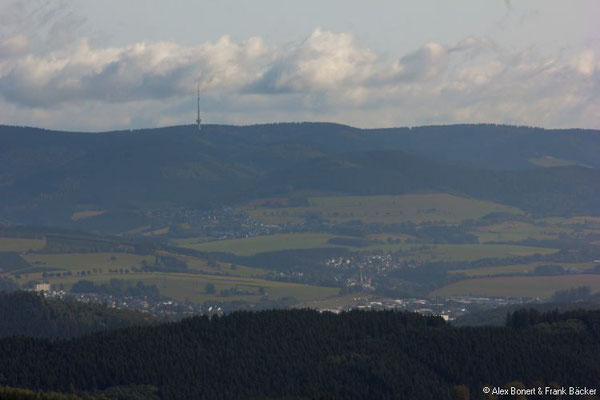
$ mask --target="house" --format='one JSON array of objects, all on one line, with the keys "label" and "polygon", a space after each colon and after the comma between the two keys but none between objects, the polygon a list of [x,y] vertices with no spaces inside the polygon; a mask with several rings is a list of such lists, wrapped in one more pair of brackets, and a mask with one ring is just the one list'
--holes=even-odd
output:
[{"label": "house", "polygon": [[51,289],[51,285],[48,283],[43,283],[39,284],[36,284],[34,290],[37,292],[49,292]]}]

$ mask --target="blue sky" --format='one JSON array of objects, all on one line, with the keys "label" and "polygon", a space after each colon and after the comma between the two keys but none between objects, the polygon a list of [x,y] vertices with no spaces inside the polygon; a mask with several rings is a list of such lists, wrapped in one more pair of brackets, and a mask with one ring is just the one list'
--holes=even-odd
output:
[{"label": "blue sky", "polygon": [[340,0],[310,1],[252,0],[191,1],[107,0],[50,1],[30,0],[26,1],[0,1],[0,123],[93,131],[192,123],[195,117],[195,85],[201,85],[203,115],[205,122],[240,124],[285,121],[331,121],[362,127],[412,126],[426,124],[491,122],[556,127],[600,128],[600,29],[594,26],[600,14],[600,3],[594,0],[557,1],[551,0],[370,1]]}]

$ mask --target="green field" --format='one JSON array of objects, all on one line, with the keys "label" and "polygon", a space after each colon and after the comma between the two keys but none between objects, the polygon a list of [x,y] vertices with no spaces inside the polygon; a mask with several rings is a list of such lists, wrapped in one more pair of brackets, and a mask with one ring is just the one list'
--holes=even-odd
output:
[{"label": "green field", "polygon": [[37,250],[42,249],[46,245],[46,241],[42,239],[16,238],[8,237],[0,237],[0,252],[23,252],[31,250]]},{"label": "green field", "polygon": [[568,218],[560,217],[549,217],[538,220],[538,222],[548,225],[555,226],[559,226],[573,228],[584,225],[584,226],[588,226],[593,230],[600,230],[600,217],[586,216],[576,216]]},{"label": "green field", "polygon": [[519,209],[491,202],[482,201],[443,193],[431,193],[429,194],[420,194],[369,196],[340,196],[308,197],[309,205],[302,207],[263,207],[255,202],[243,208],[243,210],[264,223],[277,223],[298,221],[307,214],[317,214],[322,217],[337,222],[356,220],[361,220],[366,223],[372,222],[395,223],[410,221],[417,223],[432,221],[443,221],[449,223],[455,223],[467,219],[477,219],[490,212],[500,212],[516,214],[522,213]]},{"label": "green field", "polygon": [[514,245],[494,244],[478,244],[448,245],[435,245],[433,249],[422,252],[419,258],[424,260],[437,261],[471,261],[484,258],[502,258],[514,256],[526,256],[536,254],[550,254],[558,251],[554,249],[535,247]]},{"label": "green field", "polygon": [[[129,280],[134,283],[141,281],[147,284],[154,284],[159,288],[160,294],[166,296],[181,300],[188,300],[194,302],[203,302],[207,300],[223,301],[244,300],[252,301],[261,299],[258,291],[261,287],[265,289],[269,298],[274,299],[291,296],[301,301],[306,301],[316,299],[322,299],[337,295],[339,289],[293,283],[272,281],[260,279],[230,276],[215,276],[199,274],[177,273],[131,273],[129,274],[113,274],[91,275],[83,277],[73,276],[46,279],[51,283],[57,285],[62,284],[67,290],[74,283],[82,279],[97,282],[107,282],[113,278]],[[218,296],[219,291],[223,289],[230,289],[235,287],[244,291],[256,293],[252,295]],[[207,283],[212,283],[216,289],[217,294],[206,294],[204,288]]]},{"label": "green field", "polygon": [[193,238],[189,239],[175,240],[174,243],[178,246],[202,251],[213,252],[230,252],[242,256],[252,255],[263,252],[267,252],[290,249],[322,248],[325,247],[337,247],[326,242],[330,239],[338,236],[325,233],[291,233],[289,234],[280,234],[265,236],[261,236],[239,239],[233,239],[208,242],[199,242]]},{"label": "green field", "polygon": [[186,262],[191,270],[208,274],[222,274],[233,275],[243,277],[257,277],[264,276],[268,272],[265,270],[260,268],[250,267],[242,265],[235,265],[224,263],[216,263],[213,265],[208,265],[206,261],[199,258],[188,256],[179,256],[180,259]]},{"label": "green field", "polygon": [[410,243],[390,244],[378,244],[361,247],[337,246],[327,243],[328,239],[340,236],[322,233],[294,233],[292,234],[281,234],[248,238],[196,243],[194,239],[185,239],[174,242],[179,246],[210,252],[230,252],[237,255],[244,256],[254,255],[258,253],[292,249],[301,249],[331,247],[345,247],[354,251],[376,251],[403,252],[407,256],[423,261],[470,261],[483,258],[501,258],[513,256],[526,256],[534,254],[549,254],[555,252],[555,249],[515,245],[497,244],[453,244],[427,245]]},{"label": "green field", "polygon": [[[124,253],[65,253],[63,254],[27,254],[23,256],[35,267],[45,267],[48,271],[59,270],[77,272],[81,271],[92,272],[83,276],[75,275],[42,277],[42,271],[22,274],[16,279],[21,285],[32,279],[42,279],[56,285],[69,289],[72,284],[80,280],[88,280],[96,282],[106,282],[113,278],[128,280],[135,284],[139,281],[157,285],[162,295],[182,300],[186,299],[196,302],[203,302],[207,300],[224,301],[242,300],[257,301],[263,296],[259,292],[259,288],[265,288],[268,298],[275,299],[291,296],[301,301],[326,298],[337,295],[339,289],[285,282],[271,281],[259,278],[265,275],[266,271],[241,265],[233,267],[229,264],[217,263],[208,265],[206,260],[189,256],[176,256],[185,261],[190,269],[199,273],[132,272],[132,267],[141,268],[143,260],[152,265],[156,257]],[[219,292],[224,289],[234,289],[251,294],[237,294],[229,296],[220,296]],[[216,290],[215,294],[204,293],[206,283],[212,283]],[[108,272],[112,270],[122,270],[129,273]]]},{"label": "green field", "polygon": [[425,262],[432,261],[472,261],[485,258],[502,258],[516,256],[527,256],[535,254],[550,254],[557,251],[556,249],[517,245],[497,244],[441,244],[437,245],[425,244],[405,244],[389,244],[375,245],[359,248],[361,250],[384,250],[392,252],[401,251],[404,256]]},{"label": "green field", "polygon": [[528,239],[544,240],[547,239],[557,239],[561,233],[570,233],[574,230],[566,226],[556,225],[547,226],[517,221],[508,221],[500,223],[481,227],[471,232],[476,235],[481,243],[490,242],[501,242],[520,241]]},{"label": "green field", "polygon": [[594,267],[594,263],[560,263],[534,262],[536,263],[524,264],[519,264],[503,266],[497,266],[472,269],[457,270],[449,271],[449,273],[459,274],[463,274],[469,277],[478,277],[496,275],[505,275],[529,273],[534,271],[539,266],[554,265],[563,267],[563,268],[580,272]]},{"label": "green field", "polygon": [[[48,271],[91,271],[95,274],[107,274],[109,270],[122,269],[131,271],[134,267],[138,269],[142,267],[142,262],[145,261],[149,264],[154,264],[155,256],[148,256],[125,253],[62,253],[60,254],[27,254],[23,256],[34,268],[44,268]],[[207,264],[206,260],[190,256],[176,255],[180,260],[185,261],[191,270],[207,274],[224,274],[242,277],[251,277],[264,276],[267,272],[263,269],[237,265],[233,267],[229,264],[221,263]],[[41,277],[41,272],[27,274],[27,279]]]},{"label": "green field", "polygon": [[579,163],[575,161],[548,156],[532,158],[531,157],[528,161],[534,165],[544,167],[553,167],[574,166],[582,166],[592,168],[584,164]]},{"label": "green field", "polygon": [[149,263],[154,263],[154,256],[145,256],[127,253],[63,253],[59,254],[28,254],[23,256],[31,265],[40,266],[56,267],[62,269],[75,271],[95,269],[102,269],[107,271],[110,269],[130,269],[133,267],[140,268],[143,260]]},{"label": "green field", "polygon": [[466,296],[471,295],[475,296],[520,297],[531,297],[548,298],[556,291],[584,286],[588,286],[595,292],[600,290],[600,275],[581,274],[577,275],[571,275],[528,277],[514,277],[481,278],[464,280],[450,284],[431,293],[434,296]]}]

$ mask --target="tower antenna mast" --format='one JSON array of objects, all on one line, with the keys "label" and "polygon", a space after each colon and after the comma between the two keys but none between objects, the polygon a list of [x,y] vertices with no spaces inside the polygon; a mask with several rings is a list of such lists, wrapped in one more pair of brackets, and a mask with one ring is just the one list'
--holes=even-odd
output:
[{"label": "tower antenna mast", "polygon": [[202,131],[201,126],[200,107],[200,98],[199,83],[197,86],[197,118],[196,120],[198,131]]}]

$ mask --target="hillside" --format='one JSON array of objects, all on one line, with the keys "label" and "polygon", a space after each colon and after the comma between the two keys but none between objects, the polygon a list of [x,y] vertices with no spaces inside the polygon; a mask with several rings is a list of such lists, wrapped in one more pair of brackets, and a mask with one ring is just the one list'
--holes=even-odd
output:
[{"label": "hillside", "polygon": [[509,327],[454,328],[446,324],[441,318],[394,312],[351,312],[338,315],[305,310],[294,311],[238,312],[219,318],[198,317],[172,324],[102,333],[69,340],[48,340],[25,338],[0,338],[0,374],[6,385],[36,389],[66,391],[73,387],[79,391],[93,391],[121,385],[141,384],[157,386],[161,399],[242,398],[322,398],[387,399],[406,398],[414,400],[448,399],[456,385],[467,385],[474,399],[482,399],[482,386],[491,384],[501,386],[517,380],[528,386],[555,383],[564,386],[586,385],[594,388],[600,375],[598,336],[598,312],[570,312],[566,314],[514,313]]},{"label": "hillside", "polygon": [[73,394],[67,394],[52,392],[45,392],[33,391],[25,389],[8,387],[0,387],[0,398],[4,400],[107,400],[107,397],[95,397],[87,396],[83,397]]},{"label": "hillside", "polygon": [[0,337],[20,335],[35,337],[56,338],[74,337],[95,332],[150,324],[156,322],[153,317],[139,313],[111,309],[95,304],[86,304],[73,301],[49,300],[35,293],[18,291],[10,293],[0,292]]},{"label": "hillside", "polygon": [[[345,193],[396,193],[417,190],[445,190],[527,207],[541,197],[549,201],[538,210],[542,214],[598,212],[590,199],[597,195],[597,175],[600,134],[596,131],[569,130],[557,131],[519,127],[484,125],[437,126],[408,129],[362,130],[340,125],[316,124],[282,124],[247,126],[207,126],[201,135],[189,125],[146,130],[94,133],[57,132],[31,128],[0,126],[0,187],[3,193],[0,203],[0,219],[20,223],[69,226],[100,231],[122,232],[144,224],[147,219],[136,211],[168,206],[211,207],[236,204],[266,193],[287,192],[289,188],[320,187],[327,181],[335,185],[327,190],[340,190]],[[547,168],[535,167],[529,160],[547,156],[594,168],[571,166]],[[352,169],[335,172],[335,163],[347,161],[356,164]],[[337,186],[326,177],[341,179]],[[373,187],[375,176],[380,186]],[[98,215],[88,220],[85,215]]]},{"label": "hillside", "polygon": [[600,195],[600,170],[573,166],[552,168],[538,168],[521,171],[498,171],[478,168],[457,164],[450,164],[433,161],[399,151],[370,151],[357,153],[348,153],[312,159],[285,170],[274,172],[257,186],[263,190],[271,190],[264,195],[298,191],[317,191],[361,195],[400,194],[423,191],[447,192],[461,194],[480,199],[487,199],[521,208],[535,215],[576,215],[580,213],[599,214],[600,210],[597,200]]}]

